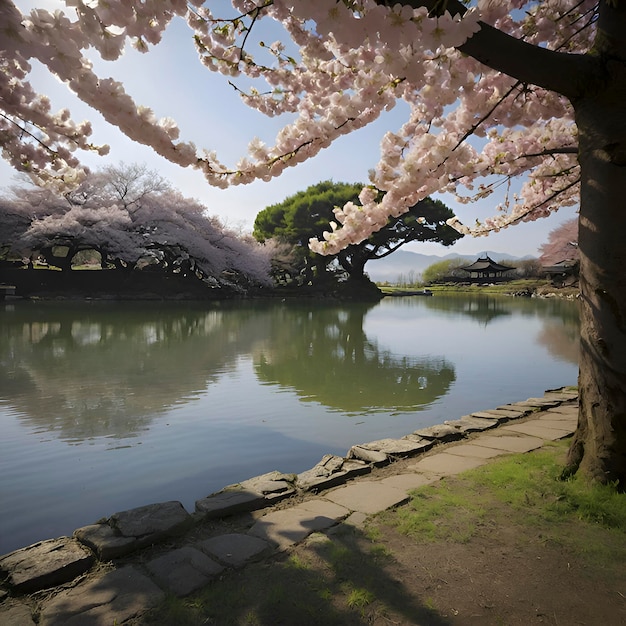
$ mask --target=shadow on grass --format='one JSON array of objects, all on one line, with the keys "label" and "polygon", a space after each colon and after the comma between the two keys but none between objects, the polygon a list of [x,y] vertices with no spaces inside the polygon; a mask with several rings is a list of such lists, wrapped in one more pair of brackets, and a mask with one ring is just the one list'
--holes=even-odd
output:
[{"label": "shadow on grass", "polygon": [[184,599],[170,597],[144,618],[141,623],[179,626],[224,625],[289,626],[391,624],[402,625],[445,626],[451,622],[429,607],[428,598],[418,598],[414,590],[406,589],[402,582],[389,574],[386,567],[394,558],[380,545],[368,538],[363,531],[341,524],[327,534],[315,533],[301,544],[262,562],[250,564],[244,569],[229,572],[196,594]]}]

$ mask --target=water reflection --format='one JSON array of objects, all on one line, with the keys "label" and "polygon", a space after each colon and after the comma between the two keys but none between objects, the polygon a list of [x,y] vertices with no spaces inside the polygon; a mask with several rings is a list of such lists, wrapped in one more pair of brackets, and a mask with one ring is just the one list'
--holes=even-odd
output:
[{"label": "water reflection", "polygon": [[508,302],[505,300],[488,296],[483,294],[465,294],[462,296],[454,295],[448,296],[427,298],[425,304],[430,309],[456,314],[461,314],[473,319],[482,325],[486,326],[495,319],[504,316],[510,316],[512,312]]},{"label": "water reflection", "polygon": [[3,314],[0,329],[0,385],[3,400],[11,405],[30,425],[43,430],[57,432],[63,439],[76,442],[100,436],[122,438],[132,436],[145,429],[155,416],[176,404],[189,399],[233,368],[241,351],[249,351],[255,339],[254,334],[241,331],[250,315],[231,316],[220,310],[195,310],[187,305],[177,308],[155,304],[148,306],[113,304],[92,305],[47,303],[27,305]]},{"label": "water reflection", "polygon": [[[421,332],[424,345],[432,335],[429,349],[408,351],[377,331],[366,336],[364,321],[371,309],[381,305],[357,304],[255,302],[218,304],[130,303],[23,303],[0,310],[0,402],[14,411],[25,424],[39,432],[54,432],[58,438],[75,443],[102,437],[120,438],[134,437],[149,428],[154,418],[176,406],[188,404],[238,368],[243,360],[251,360],[257,380],[246,384],[274,386],[293,394],[305,402],[317,402],[330,410],[354,414],[423,410],[448,394],[458,375],[454,361],[460,359],[458,349],[451,349],[451,336],[460,330],[463,317],[486,327],[517,316],[539,318],[535,340],[558,360],[577,363],[578,307],[567,301],[458,295],[427,298],[397,298],[382,307],[407,311],[409,322],[400,341],[411,341]],[[434,310],[437,316],[418,326],[415,320]],[[454,331],[433,328],[448,317]],[[469,341],[467,332],[456,339],[457,343]]]},{"label": "water reflection", "polygon": [[537,344],[544,346],[555,359],[578,365],[579,352],[580,320],[578,306],[571,306],[571,303],[558,302],[552,301],[550,306],[553,316],[545,319],[543,327],[536,337]]},{"label": "water reflection", "polygon": [[267,343],[255,355],[255,369],[260,381],[294,390],[305,401],[316,401],[333,410],[338,410],[349,414],[406,410],[420,410],[446,394],[455,377],[453,365],[442,356],[411,357],[394,354],[367,337],[363,329],[364,318],[370,306],[363,304],[353,304],[349,306],[318,306],[303,315],[301,310],[286,308],[273,318]]},{"label": "water reflection", "polygon": [[29,425],[40,431],[54,431],[64,440],[76,443],[98,437],[127,438],[147,429],[154,417],[179,403],[188,402],[233,369],[242,357],[253,355],[256,375],[262,383],[288,388],[304,400],[316,401],[331,409],[349,413],[421,409],[446,393],[455,378],[453,365],[442,356],[412,357],[394,354],[364,335],[363,318],[372,305],[366,304],[300,306],[260,303],[255,306],[205,309],[113,305],[88,305],[48,303],[20,308],[20,314],[5,312],[1,322],[0,381],[2,396]]},{"label": "water reflection", "polygon": [[439,294],[435,297],[425,298],[403,298],[399,299],[403,306],[419,310],[435,310],[443,316],[456,317],[461,316],[471,319],[484,327],[496,322],[502,322],[516,316],[524,318],[538,318],[542,325],[535,338],[536,343],[547,350],[554,358],[574,364],[578,364],[580,324],[578,303],[558,298],[533,298],[498,296],[463,293],[465,294]]}]

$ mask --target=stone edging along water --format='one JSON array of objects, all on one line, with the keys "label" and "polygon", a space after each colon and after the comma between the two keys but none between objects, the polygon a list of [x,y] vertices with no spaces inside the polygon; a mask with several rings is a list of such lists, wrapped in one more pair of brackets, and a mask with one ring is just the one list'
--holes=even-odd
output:
[{"label": "stone edging along water", "polygon": [[121,512],[74,531],[73,536],[42,541],[0,557],[0,602],[11,595],[28,594],[71,582],[102,562],[118,559],[186,532],[202,521],[227,517],[268,507],[292,496],[319,492],[398,460],[422,454],[438,444],[462,439],[512,420],[523,418],[534,412],[551,408],[576,399],[578,394],[574,386],[545,391],[545,396],[500,406],[495,409],[475,412],[442,424],[420,429],[399,439],[383,439],[353,446],[344,457],[327,454],[312,468],[299,474],[286,474],[275,471],[229,486],[195,502],[195,513],[189,514],[179,501],[152,504]]}]

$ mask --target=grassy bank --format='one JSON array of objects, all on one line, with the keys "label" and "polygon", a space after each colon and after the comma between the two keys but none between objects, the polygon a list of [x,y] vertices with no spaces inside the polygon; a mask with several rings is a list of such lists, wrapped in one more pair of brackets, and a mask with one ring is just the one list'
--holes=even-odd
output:
[{"label": "grassy bank", "polygon": [[[578,287],[556,287],[548,281],[541,279],[521,279],[498,283],[488,284],[450,283],[439,285],[430,285],[426,287],[435,294],[458,293],[479,293],[493,295],[514,295],[527,293],[543,297],[559,297],[574,298],[578,293]],[[415,288],[401,287],[390,285],[378,285],[382,292],[389,295],[396,295],[415,290]]]},{"label": "grassy bank", "polygon": [[622,624],[626,615],[626,498],[609,487],[591,486],[578,477],[564,482],[559,477],[568,442],[558,442],[528,454],[508,456],[480,468],[416,490],[408,504],[370,518],[363,529],[340,524],[332,533],[312,535],[307,541],[267,561],[225,575],[201,592],[186,599],[169,598],[154,612],[136,623],[190,625],[354,625],[375,624],[457,626],[476,625],[579,624]]}]

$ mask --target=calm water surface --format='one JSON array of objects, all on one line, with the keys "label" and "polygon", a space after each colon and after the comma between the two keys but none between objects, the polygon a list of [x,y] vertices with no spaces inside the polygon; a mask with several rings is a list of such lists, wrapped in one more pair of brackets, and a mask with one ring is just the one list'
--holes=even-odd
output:
[{"label": "calm water surface", "polygon": [[387,298],[375,305],[298,302],[249,302],[220,304],[14,302],[0,305],[0,554],[42,539],[71,534],[75,528],[122,510],[155,502],[179,499],[191,513],[195,501],[232,483],[269,471],[299,472],[314,466],[326,452],[344,456],[351,445],[386,437],[395,437],[475,411],[542,394],[546,389],[577,383],[578,305],[567,301],[473,296]]}]

